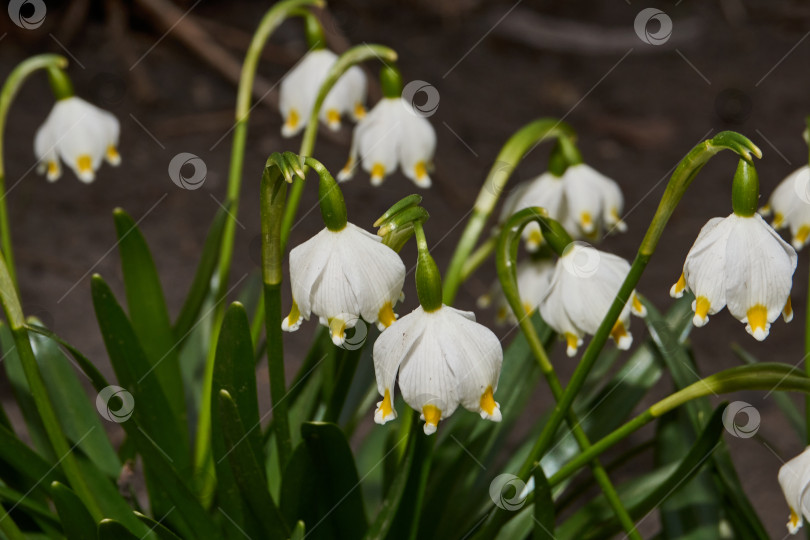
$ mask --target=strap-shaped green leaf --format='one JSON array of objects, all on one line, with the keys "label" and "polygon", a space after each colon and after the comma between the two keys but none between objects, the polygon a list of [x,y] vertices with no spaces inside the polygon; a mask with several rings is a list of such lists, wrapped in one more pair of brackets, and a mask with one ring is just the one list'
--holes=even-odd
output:
[{"label": "strap-shaped green leaf", "polygon": [[[120,386],[133,395],[134,400],[132,412],[136,425],[143,429],[162,452],[168,456],[177,471],[191,471],[189,451],[186,436],[186,424],[174,416],[172,407],[157,376],[157,366],[149,361],[129,320],[108,286],[100,276],[94,275],[91,281],[91,292],[96,315],[105,345]],[[147,463],[145,474],[153,512],[158,516],[169,515],[169,521],[175,523],[175,515],[170,515],[171,507],[168,496],[161,487],[163,483],[161,478],[156,477]],[[130,437],[135,430],[127,430]],[[184,478],[187,482],[193,478]]]},{"label": "strap-shaped green leaf", "polygon": [[97,527],[92,517],[76,494],[66,486],[55,481],[51,483],[51,495],[59,517],[64,534],[68,540],[81,540],[93,537],[96,533]]},{"label": "strap-shaped green leaf", "polygon": [[188,447],[179,431],[185,431],[185,424],[180,424],[177,418],[172,416],[172,409],[156,374],[156,370],[146,357],[133,328],[109,287],[101,277],[97,275],[92,278],[91,288],[93,303],[105,345],[119,384],[134,396],[134,408],[133,412],[138,424],[144,428],[162,451],[170,457],[179,470],[185,470],[189,464]]},{"label": "strap-shaped green leaf", "polygon": [[[351,449],[345,436],[338,426],[330,423],[308,422],[301,425],[301,434],[309,453],[313,468],[320,480],[319,504],[332,513],[327,517],[332,520],[332,529],[339,538],[361,538],[367,529],[367,520],[357,471]],[[309,533],[313,533],[315,524],[310,524]]]},{"label": "strap-shaped green leaf", "polygon": [[[663,320],[660,314],[652,304],[643,300],[648,313],[645,320],[650,331],[651,337],[671,374],[676,387],[680,390],[700,381],[697,368],[683,343],[683,334],[679,335]],[[721,446],[712,457],[716,482],[723,497],[721,504],[735,513],[744,523],[743,529],[761,538],[768,538],[767,533],[753,506],[746,496],[725,444],[721,442]],[[692,425],[694,434],[699,433],[704,422],[711,412],[711,406],[708,397],[700,397],[685,404],[685,410]],[[681,301],[684,305],[689,302],[687,298]]]},{"label": "strap-shaped green leaf", "polygon": [[138,540],[138,538],[130,532],[127,528],[117,521],[110,519],[104,519],[97,525],[97,536],[98,540]]},{"label": "strap-shaped green leaf", "polygon": [[533,475],[535,483],[534,490],[535,495],[534,500],[534,518],[535,524],[533,536],[534,540],[554,540],[555,518],[555,514],[551,488],[542,467],[536,464]]},{"label": "strap-shaped green leaf", "polygon": [[159,540],[181,540],[181,538],[161,523],[136,511],[134,513],[139,520],[140,520],[151,529],[153,533],[157,536]]},{"label": "strap-shaped green leaf", "polygon": [[31,333],[30,339],[45,385],[52,400],[60,423],[69,441],[79,447],[96,466],[111,478],[117,478],[121,469],[121,463],[106,435],[94,405],[82,386],[73,367],[55,342],[45,336]]},{"label": "strap-shaped green leaf", "polygon": [[[161,490],[176,508],[176,513],[182,520],[180,526],[186,528],[196,538],[218,538],[216,526],[197,500],[188,486],[191,479],[179,475],[173,466],[175,462],[169,462],[164,450],[158,447],[151,432],[147,438],[147,433],[139,422],[139,415],[134,413],[132,418],[120,424],[126,432],[129,440],[133,441],[147,468],[155,472],[149,480],[159,483]],[[109,385],[105,378],[80,351],[45,328],[30,326],[29,330],[49,337],[65,347],[83,371],[87,374],[96,390],[100,391]],[[106,494],[104,498],[113,498],[113,494],[120,498],[116,488],[108,481],[106,486],[96,484],[95,489],[101,492],[108,488],[112,489],[112,494]],[[138,526],[143,527],[142,520],[138,519],[124,501],[127,512]],[[168,519],[175,524],[174,509]],[[137,414],[139,403],[136,397],[134,410]],[[4,449],[0,438],[0,452]],[[0,427],[0,437],[2,436],[2,427]],[[99,277],[99,283],[103,284]]]},{"label": "strap-shaped green leaf", "polygon": [[251,446],[246,441],[246,433],[235,402],[226,390],[220,390],[218,395],[220,418],[227,449],[227,457],[236,482],[244,498],[250,506],[251,510],[262,526],[265,534],[269,538],[286,538],[290,533],[289,529],[268,490],[263,474],[259,465],[259,456],[255,455]]},{"label": "strap-shaped green leaf", "polygon": [[[694,477],[709,460],[712,454],[717,448],[721,435],[724,431],[722,421],[723,405],[715,410],[709,419],[697,440],[683,459],[678,462],[640,477],[620,486],[618,490],[623,499],[627,504],[631,516],[637,520],[646,515]],[[607,538],[621,530],[619,523],[612,515],[611,510],[601,494],[593,501],[582,508],[558,528],[557,537],[562,540],[568,539],[577,540]]]},{"label": "strap-shaped green leaf", "polygon": [[22,414],[28,434],[38,453],[52,461],[56,460],[44,426],[28,384],[18,352],[13,337],[9,328],[4,322],[0,322],[0,342],[3,351],[2,362],[15,399]]},{"label": "strap-shaped green leaf", "polygon": [[[246,313],[241,304],[234,303],[227,310],[217,342],[213,383],[215,395],[221,390],[227,391],[235,400],[239,415],[247,427],[246,437],[240,444],[249,445],[254,455],[262,457],[262,438],[259,418],[254,356],[249,324]],[[240,529],[250,536],[260,535],[262,530],[259,523],[252,513],[237,484],[227,458],[228,450],[222,428],[219,399],[211,399],[211,446],[217,477],[217,499],[219,505],[228,518],[223,524],[235,538],[241,535]],[[259,469],[260,479],[266,484],[264,469]]]},{"label": "strap-shaped green leaf", "polygon": [[175,434],[178,445],[183,444],[188,448],[185,401],[181,372],[178,360],[177,346],[156,267],[146,241],[132,218],[121,209],[115,209],[114,215],[129,315],[133,329],[140,342],[141,347],[154,371],[153,375],[157,378],[169,403],[171,416],[182,429]]},{"label": "strap-shaped green leaf", "polygon": [[220,246],[226,221],[228,217],[228,205],[218,211],[208,231],[199,263],[184,303],[173,327],[173,332],[176,342],[183,342],[197,320],[205,300],[211,290],[211,280],[217,265]]}]

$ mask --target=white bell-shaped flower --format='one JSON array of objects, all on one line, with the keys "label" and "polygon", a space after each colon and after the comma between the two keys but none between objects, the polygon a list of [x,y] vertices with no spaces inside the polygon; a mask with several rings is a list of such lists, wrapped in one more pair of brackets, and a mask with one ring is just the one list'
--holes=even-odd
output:
[{"label": "white bell-shaped flower", "polygon": [[[537,307],[541,299],[547,291],[550,284],[555,267],[554,263],[550,258],[537,261],[526,260],[519,263],[516,270],[517,285],[525,314],[530,315]],[[488,293],[478,298],[477,303],[479,307],[486,308],[493,305],[496,309],[496,322],[500,324],[508,322],[514,324],[518,323],[503,292],[499,281],[496,281]]]},{"label": "white bell-shaped flower", "polygon": [[117,148],[121,125],[113,115],[77,97],[71,96],[57,101],[43,124],[38,130],[35,137],[34,148],[39,164],[39,173],[45,173],[48,181],[56,181],[61,175],[60,159],[72,169],[81,181],[88,183],[94,180],[96,171],[104,160],[114,166],[119,165],[121,160]]},{"label": "white bell-shaped flower", "polygon": [[[549,172],[544,173],[534,179],[519,185],[512,191],[505,201],[501,215],[502,222],[517,212],[526,208],[537,207],[544,208],[550,217],[560,222],[569,234],[574,238],[591,237],[603,229],[625,231],[627,226],[620,218],[624,202],[622,192],[616,182],[583,163],[568,166],[562,176],[556,176]],[[542,243],[542,236],[539,226],[535,223],[529,223],[522,232],[528,251],[536,251]]]},{"label": "white bell-shaped flower", "polygon": [[808,497],[810,485],[810,446],[802,452],[802,453],[785,463],[778,472],[778,481],[791,511],[787,525],[790,534],[796,534],[803,524],[803,519],[810,517],[810,497]]},{"label": "white bell-shaped flower", "polygon": [[494,400],[504,354],[500,342],[493,332],[484,326],[475,322],[475,314],[443,305],[434,311],[425,311],[421,306],[398,320],[375,341],[373,356],[378,390],[383,399],[376,405],[375,422],[382,424],[397,417],[394,408],[394,384],[399,373],[399,386],[406,403],[421,414],[424,423],[424,432],[429,435],[435,432],[439,421],[450,416],[460,404],[465,408],[493,421],[501,421],[500,405]]},{"label": "white bell-shaped flower", "polygon": [[799,250],[810,241],[810,167],[805,165],[792,173],[781,182],[774,191],[767,205],[759,211],[764,215],[769,215],[772,211],[773,215],[772,226],[776,229],[789,226],[793,238],[791,243],[795,249]]},{"label": "white bell-shaped flower", "polygon": [[727,217],[710,219],[701,230],[686,258],[682,275],[670,291],[672,297],[680,297],[686,289],[696,296],[692,308],[695,314],[693,320],[694,325],[699,327],[708,323],[708,316],[718,312],[727,306],[731,314],[746,325],[747,332],[761,342],[768,336],[771,323],[782,313],[786,323],[793,317],[789,294],[792,286],[792,277],[797,264],[797,253],[757,213],[749,217],[732,214]]},{"label": "white bell-shaped flower", "polygon": [[[300,132],[307,124],[320,89],[330,70],[337,60],[337,55],[326,49],[318,49],[307,53],[282,81],[280,86],[279,109],[285,121],[282,130],[283,137],[291,137]],[[366,115],[364,103],[366,98],[367,84],[365,75],[359,67],[353,66],[346,71],[334,85],[324,100],[319,113],[320,120],[333,130],[338,130],[341,126],[341,117],[348,115],[357,121]]]},{"label": "white bell-shaped flower", "polygon": [[389,326],[397,319],[392,308],[401,297],[406,271],[404,264],[397,253],[382,243],[380,238],[348,222],[341,231],[332,231],[326,228],[304,243],[293,249],[290,254],[290,270],[293,305],[289,315],[282,322],[282,330],[293,331],[298,329],[303,319],[308,319],[312,313],[318,316],[321,324],[330,328],[332,340],[338,347],[345,342],[345,330],[354,327],[359,319],[378,324],[380,330]]},{"label": "white bell-shaped flower", "polygon": [[385,97],[358,123],[355,129],[348,161],[337,177],[341,181],[346,181],[352,177],[357,166],[361,163],[364,170],[370,173],[372,185],[380,185],[386,176],[392,173],[399,167],[405,175],[418,186],[424,188],[430,187],[431,181],[429,174],[436,146],[436,134],[431,124],[423,115],[416,111],[411,103],[400,97]]},{"label": "white bell-shaped flower", "polygon": [[[574,356],[585,335],[595,333],[607,313],[630,270],[630,264],[621,257],[598,250],[581,242],[571,242],[558,260],[547,292],[538,305],[540,314],[546,323],[566,340],[568,357]],[[626,350],[632,345],[632,337],[629,331],[631,310],[637,316],[646,316],[646,310],[634,292],[611,331],[611,336],[619,349]]]}]

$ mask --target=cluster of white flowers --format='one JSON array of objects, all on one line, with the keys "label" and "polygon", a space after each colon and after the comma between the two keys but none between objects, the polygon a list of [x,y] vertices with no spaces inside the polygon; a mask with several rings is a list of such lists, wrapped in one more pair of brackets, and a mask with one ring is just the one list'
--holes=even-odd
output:
[{"label": "cluster of white flowers", "polygon": [[[285,121],[282,127],[282,136],[292,137],[306,127],[319,91],[329,72],[337,60],[337,55],[326,49],[317,49],[306,54],[281,82],[280,91],[279,109]],[[337,81],[326,96],[319,113],[320,120],[333,130],[340,130],[342,117],[348,114],[356,121],[361,119],[366,115],[365,104],[367,85],[365,74],[359,67],[353,66]]]},{"label": "cluster of white flowers", "polygon": [[431,312],[420,307],[398,320],[393,308],[402,295],[405,267],[397,253],[381,243],[381,239],[348,222],[341,231],[325,229],[290,252],[290,268],[293,305],[289,315],[282,322],[282,330],[294,331],[313,314],[330,330],[333,343],[342,347],[346,338],[346,330],[353,327],[361,320],[377,324],[382,333],[375,343],[373,353],[379,391],[382,398],[374,417],[379,424],[397,417],[393,405],[393,386],[399,372],[399,385],[406,403],[422,414],[425,434],[433,434],[440,419],[449,417],[459,405],[481,414],[483,418],[500,421],[500,407],[494,400],[503,355],[500,342],[491,331],[476,322],[473,314],[444,306]]},{"label": "cluster of white flowers", "polygon": [[[622,192],[617,183],[584,163],[568,166],[561,177],[547,172],[531,180],[518,185],[505,200],[501,216],[501,223],[522,209],[534,207],[544,208],[550,217],[560,222],[569,234],[574,238],[591,238],[602,230],[626,232],[626,225],[621,219],[624,203]],[[539,248],[543,240],[540,228],[536,223],[530,223],[523,231],[527,249],[532,253]]]},{"label": "cluster of white flowers", "polygon": [[[343,182],[352,178],[359,164],[369,173],[372,185],[380,185],[384,179],[398,168],[419,187],[426,188],[431,186],[430,173],[436,146],[435,130],[427,119],[415,109],[412,103],[402,97],[383,97],[367,114],[365,107],[367,79],[359,68],[353,66],[338,80],[327,95],[319,116],[333,131],[340,128],[342,115],[349,114],[358,122],[354,132],[348,161],[337,177]],[[308,53],[302,60],[283,80],[280,91],[280,109],[285,121],[281,131],[284,136],[293,136],[306,126],[320,88],[337,59],[335,54],[325,49],[320,49]]]}]

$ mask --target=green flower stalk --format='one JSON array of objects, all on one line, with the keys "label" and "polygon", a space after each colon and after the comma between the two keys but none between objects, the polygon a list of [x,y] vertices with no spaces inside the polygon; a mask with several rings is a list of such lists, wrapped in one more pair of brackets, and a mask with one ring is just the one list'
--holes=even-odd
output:
[{"label": "green flower stalk", "polygon": [[[585,352],[552,414],[521,467],[518,475],[523,481],[527,481],[535,464],[549,448],[555,434],[568,413],[576,397],[606,342],[656,248],[666,225],[685,192],[704,165],[715,155],[723,150],[731,150],[747,161],[751,161],[753,157],[761,157],[761,151],[749,140],[738,133],[726,131],[697,145],[679,164],[674,171],[629,272],[620,290]],[[485,537],[497,530],[510,517],[500,509],[493,509],[486,522],[481,534]]]},{"label": "green flower stalk", "polygon": [[72,448],[65,435],[39,369],[30,341],[17,291],[4,257],[0,254],[0,299],[29,388],[47,437],[55,455],[59,457],[59,464],[71,486],[96,521],[106,517],[96,500],[96,496],[80,469]]},{"label": "green flower stalk", "polygon": [[543,118],[524,126],[507,141],[499,153],[478,195],[471,216],[459,241],[446,273],[443,294],[445,303],[452,304],[461,284],[465,266],[480,236],[489,217],[492,213],[498,200],[514,170],[525,155],[542,142],[554,138],[559,139],[576,137],[573,129],[564,122],[551,118]]},{"label": "green flower stalk", "polygon": [[[562,256],[572,239],[557,221],[550,219],[542,208],[532,208],[520,211],[509,219],[504,225],[500,234],[496,254],[497,274],[504,294],[552,392],[554,398],[558,402],[564,390],[548,357],[542,342],[535,329],[529,316],[524,310],[524,304],[520,297],[516,277],[517,253],[523,228],[529,223],[533,221],[539,224],[548,243],[558,256]],[[592,471],[608,502],[630,538],[641,538],[635,527],[634,523],[619,497],[605,469],[598,460],[594,459],[590,464]],[[581,450],[585,451],[590,447],[590,443],[574,410],[569,410],[566,420]]]},{"label": "green flower stalk", "polygon": [[[238,210],[249,119],[252,108],[251,101],[254,81],[261,53],[270,36],[281,23],[291,16],[300,15],[305,6],[323,6],[323,0],[282,0],[267,11],[261,20],[254,34],[243,63],[238,89],[228,181],[226,204],[233,216],[238,216]],[[213,380],[214,360],[217,337],[224,315],[225,306],[224,297],[227,292],[236,230],[236,218],[226,222],[220,249],[216,277],[217,282],[215,295],[216,307],[213,317],[213,332],[212,341],[206,361],[195,449],[195,464],[202,478],[212,478],[213,465],[210,454],[210,436],[211,420],[210,416]],[[206,492],[210,494],[213,486],[207,486]]]},{"label": "green flower stalk", "polygon": [[[68,61],[62,56],[50,54],[44,54],[29,58],[18,65],[7,78],[0,92],[0,247],[6,262],[11,282],[17,287],[16,273],[6,199],[5,178],[6,174],[3,147],[3,142],[8,113],[13,100],[26,80],[34,73],[39,70],[45,70],[54,77],[67,67]],[[60,90],[67,92],[70,86],[63,85]],[[67,80],[62,75],[61,80]]]},{"label": "green flower stalk", "polygon": [[281,225],[286,196],[287,184],[292,182],[295,177],[303,178],[304,173],[299,157],[288,152],[283,154],[275,153],[269,157],[261,180],[260,197],[262,249],[261,253],[262,269],[263,293],[266,317],[267,352],[271,399],[273,410],[273,426],[276,432],[279,461],[282,471],[292,454],[292,439],[290,431],[286,395],[281,313],[281,296],[283,248],[281,242]]},{"label": "green flower stalk", "polygon": [[[351,67],[371,59],[378,58],[383,62],[394,62],[398,59],[396,52],[389,48],[379,45],[364,44],[352,48],[341,55],[332,67],[320,89],[308,121],[299,152],[300,156],[311,156],[314,149],[318,128],[318,120],[324,101],[335,84]],[[289,196],[289,200],[282,225],[282,243],[286,246],[290,232],[294,224],[303,191],[304,182],[293,182]]]}]

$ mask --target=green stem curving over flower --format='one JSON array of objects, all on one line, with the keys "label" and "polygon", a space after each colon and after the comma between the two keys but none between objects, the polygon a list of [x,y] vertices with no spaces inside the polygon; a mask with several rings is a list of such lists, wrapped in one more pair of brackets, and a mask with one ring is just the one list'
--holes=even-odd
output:
[{"label": "green stem curving over flower", "polygon": [[[381,45],[365,44],[351,48],[340,56],[332,67],[321,87],[312,109],[304,134],[299,154],[304,157],[312,155],[319,125],[319,114],[324,101],[332,88],[346,71],[355,65],[374,58],[378,58],[383,62],[396,62],[397,54],[394,50]],[[304,185],[303,181],[293,182],[282,224],[282,245],[286,246],[290,232],[295,220]]]},{"label": "green stem curving over flower", "polygon": [[[686,190],[704,165],[715,155],[723,150],[731,150],[750,162],[752,156],[761,157],[761,151],[747,138],[735,132],[725,131],[695,146],[679,164],[673,173],[628,274],[617,295],[584,353],[564,392],[544,428],[521,467],[518,475],[523,481],[527,481],[535,464],[549,448],[557,431],[567,414],[606,342],[622,310],[628,301],[653,253],[668,221]],[[488,517],[484,530],[490,532],[497,530],[509,518],[509,514],[496,507]]]},{"label": "green stem curving over flower", "polygon": [[67,59],[60,55],[48,54],[42,54],[27,59],[20,63],[9,75],[0,91],[0,248],[6,261],[10,278],[16,289],[17,285],[16,272],[14,261],[12,241],[6,201],[5,178],[5,168],[3,148],[4,136],[7,118],[11,103],[25,81],[35,72],[42,69],[61,72],[68,64]]},{"label": "green stem curving over flower", "polygon": [[470,218],[458,243],[446,273],[443,292],[445,304],[452,304],[462,281],[462,269],[479,239],[485,225],[514,170],[523,158],[541,142],[554,138],[575,138],[575,133],[569,125],[560,120],[552,118],[542,118],[529,123],[511,136],[501,149],[478,195]]},{"label": "green stem curving over flower", "polygon": [[[505,223],[499,236],[496,257],[497,274],[502,290],[537,361],[555,400],[559,400],[564,390],[544,348],[543,344],[532,323],[530,315],[525,312],[519,293],[516,274],[517,256],[522,230],[531,222],[537,222],[547,236],[553,235],[554,231],[562,228],[557,222],[548,218],[544,209],[537,207],[523,210],[514,215]],[[594,477],[600,486],[607,500],[629,537],[640,540],[640,536],[631,517],[621,501],[606,471],[596,457],[590,463]],[[574,410],[569,410],[566,420],[581,450],[586,452],[591,445]]]},{"label": "green stem curving over flower", "polygon": [[[215,298],[216,306],[212,319],[212,341],[206,361],[195,445],[195,467],[200,472],[200,477],[206,479],[213,478],[213,466],[210,450],[211,407],[214,364],[217,337],[224,315],[225,306],[224,297],[227,291],[235,236],[244,159],[253,86],[258,64],[263,49],[270,36],[281,23],[291,16],[301,15],[305,6],[324,6],[323,0],[282,0],[270,8],[262,18],[251,40],[242,68],[238,87],[226,202],[225,206],[229,208],[233,218],[227,221],[223,233],[216,276],[217,281]],[[202,493],[208,497],[213,493],[213,485],[205,485]]]}]

